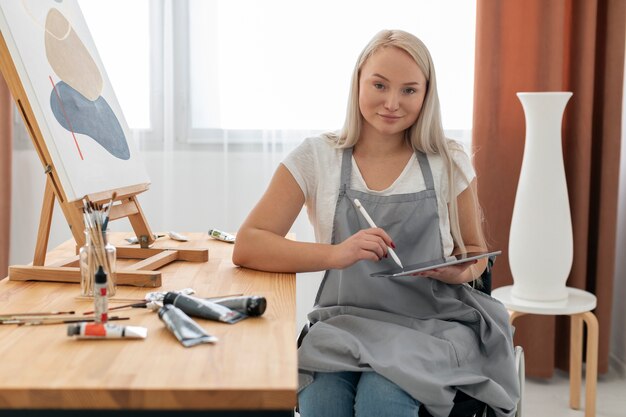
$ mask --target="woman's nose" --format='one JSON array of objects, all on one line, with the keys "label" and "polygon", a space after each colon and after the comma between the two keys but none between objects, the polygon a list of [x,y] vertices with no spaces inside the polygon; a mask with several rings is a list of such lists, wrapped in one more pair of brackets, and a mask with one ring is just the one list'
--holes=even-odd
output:
[{"label": "woman's nose", "polygon": [[397,110],[399,106],[399,100],[397,94],[393,93],[389,93],[385,99],[385,103],[384,105],[387,110],[392,112]]}]

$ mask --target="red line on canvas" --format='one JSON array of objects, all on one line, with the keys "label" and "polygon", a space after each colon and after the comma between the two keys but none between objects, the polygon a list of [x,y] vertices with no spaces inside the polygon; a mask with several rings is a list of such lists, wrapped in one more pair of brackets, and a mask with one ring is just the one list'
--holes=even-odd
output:
[{"label": "red line on canvas", "polygon": [[68,125],[78,151],[81,160],[84,160],[83,156],[72,126],[70,121],[67,115],[62,102],[59,94],[55,84],[51,76],[49,76],[49,78],[51,82],[61,108],[65,118]]}]

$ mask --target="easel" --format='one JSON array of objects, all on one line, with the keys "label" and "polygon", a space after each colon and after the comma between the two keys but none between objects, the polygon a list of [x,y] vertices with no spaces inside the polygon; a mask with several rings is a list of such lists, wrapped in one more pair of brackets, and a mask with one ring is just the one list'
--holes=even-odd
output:
[{"label": "easel", "polygon": [[[25,281],[30,280],[80,283],[80,273],[77,256],[55,264],[45,265],[45,260],[55,199],[59,204],[68,223],[78,248],[84,244],[82,201],[68,201],[65,193],[26,93],[18,74],[16,67],[3,36],[0,32],[0,69],[15,101],[41,161],[47,178],[46,182],[35,250],[32,266],[9,266],[9,280]],[[89,200],[95,203],[108,202],[115,191],[117,196],[110,212],[110,220],[128,218],[137,237],[141,247],[117,247],[117,258],[143,260],[116,272],[117,284],[147,287],[159,287],[161,283],[161,272],[154,270],[177,260],[199,262],[206,262],[208,258],[208,249],[153,249],[149,247],[154,241],[154,237],[137,199],[138,194],[148,189],[148,184],[141,184],[89,195]]]}]

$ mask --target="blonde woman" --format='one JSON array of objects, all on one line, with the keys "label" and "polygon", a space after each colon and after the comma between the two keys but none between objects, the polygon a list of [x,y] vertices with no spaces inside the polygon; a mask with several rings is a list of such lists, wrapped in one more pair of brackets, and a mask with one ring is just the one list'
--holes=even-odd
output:
[{"label": "blonde woman", "polygon": [[[342,130],[306,140],[279,165],[268,189],[239,230],[232,261],[237,265],[260,270],[283,272],[326,271],[309,318],[311,326],[298,351],[300,374],[299,408],[302,416],[417,416],[448,416],[458,395],[487,403],[500,416],[512,416],[519,395],[507,312],[499,302],[466,284],[478,278],[486,267],[486,260],[432,270],[414,277],[376,278],[369,274],[396,266],[387,248],[393,248],[405,266],[459,252],[485,250],[474,170],[466,153],[443,133],[434,67],[426,45],[406,31],[379,31],[361,53],[353,73],[346,120]],[[295,242],[284,238],[304,204],[315,231],[316,243]],[[379,227],[370,228],[353,203],[357,198]]]}]

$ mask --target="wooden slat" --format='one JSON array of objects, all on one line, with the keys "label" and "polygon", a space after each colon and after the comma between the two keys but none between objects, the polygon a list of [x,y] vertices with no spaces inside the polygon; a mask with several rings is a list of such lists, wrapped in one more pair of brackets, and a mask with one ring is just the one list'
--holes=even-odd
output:
[{"label": "wooden slat", "polygon": [[45,266],[50,268],[59,267],[79,267],[80,258],[79,255],[75,255],[75,256],[52,263],[45,265]]},{"label": "wooden slat", "polygon": [[109,219],[114,220],[136,214],[138,212],[137,208],[135,204],[131,202],[124,202],[126,203],[115,204],[111,209]]},{"label": "wooden slat", "polygon": [[[149,184],[144,183],[120,188],[119,189],[89,194],[90,201],[98,203],[104,203],[110,201],[110,200],[114,191],[117,195],[116,200],[120,200],[127,199],[132,196],[139,194],[149,189]],[[82,202],[77,199],[76,203],[78,207],[82,207]]]},{"label": "wooden slat", "polygon": [[[9,266],[9,280],[14,281],[40,281],[51,282],[74,283],[80,283],[80,269],[76,267],[58,267],[20,266]],[[117,285],[124,285],[155,288],[161,286],[161,272],[157,271],[148,271],[118,270],[116,273],[116,281]]]},{"label": "wooden slat", "polygon": [[[165,249],[147,248],[117,246],[117,255],[118,259],[145,259],[155,255],[163,251]],[[176,250],[179,252],[177,260],[192,262],[206,262],[209,258],[209,251],[206,249],[184,249],[181,247],[173,247],[172,249]]]},{"label": "wooden slat", "polygon": [[142,261],[136,263],[127,268],[130,270],[152,270],[157,269],[174,261],[178,259],[178,251],[174,250],[164,250],[159,253],[152,256]]}]

